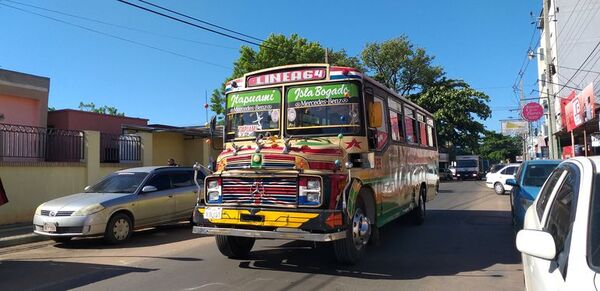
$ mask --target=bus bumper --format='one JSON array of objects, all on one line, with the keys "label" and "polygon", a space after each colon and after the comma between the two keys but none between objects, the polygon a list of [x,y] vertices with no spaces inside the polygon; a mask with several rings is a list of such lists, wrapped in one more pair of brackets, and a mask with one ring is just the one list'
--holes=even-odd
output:
[{"label": "bus bumper", "polygon": [[345,238],[347,228],[341,210],[306,209],[241,208],[197,206],[194,211],[193,220],[194,224],[193,233],[207,235],[224,235],[261,238],[282,239],[316,241],[331,241]]},{"label": "bus bumper", "polygon": [[277,229],[272,231],[266,230],[256,230],[244,229],[226,228],[210,227],[194,226],[192,231],[194,234],[213,235],[220,235],[233,236],[257,238],[272,239],[301,240],[308,241],[325,242],[343,239],[346,237],[346,231],[340,231],[332,233],[312,233],[296,229]]}]

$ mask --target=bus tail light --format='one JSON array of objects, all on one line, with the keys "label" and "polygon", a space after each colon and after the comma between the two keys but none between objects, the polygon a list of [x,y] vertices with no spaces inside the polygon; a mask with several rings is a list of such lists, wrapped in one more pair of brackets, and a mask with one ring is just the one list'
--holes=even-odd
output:
[{"label": "bus tail light", "polygon": [[298,201],[299,205],[308,206],[317,206],[321,204],[322,186],[322,181],[320,177],[299,177],[299,197]]},{"label": "bus tail light", "polygon": [[205,200],[207,204],[220,203],[222,202],[222,182],[221,178],[215,177],[213,178],[207,178],[205,183],[206,185],[206,196]]}]

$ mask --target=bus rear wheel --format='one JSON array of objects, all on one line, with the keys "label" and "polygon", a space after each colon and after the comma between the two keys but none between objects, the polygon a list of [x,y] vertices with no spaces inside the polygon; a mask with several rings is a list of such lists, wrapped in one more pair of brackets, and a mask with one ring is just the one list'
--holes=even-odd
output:
[{"label": "bus rear wheel", "polygon": [[367,244],[371,235],[372,227],[370,219],[365,211],[366,209],[364,202],[359,195],[355,208],[353,212],[351,224],[346,233],[346,238],[334,241],[334,248],[336,259],[341,263],[354,265],[363,257],[366,250]]},{"label": "bus rear wheel", "polygon": [[255,238],[231,236],[217,235],[215,238],[218,248],[221,253],[229,258],[237,259],[238,258],[243,258],[247,257],[251,250],[255,242]]}]

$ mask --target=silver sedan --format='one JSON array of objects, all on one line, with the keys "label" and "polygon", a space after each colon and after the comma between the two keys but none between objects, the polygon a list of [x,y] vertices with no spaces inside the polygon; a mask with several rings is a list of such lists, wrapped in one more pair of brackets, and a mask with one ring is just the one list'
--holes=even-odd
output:
[{"label": "silver sedan", "polygon": [[[106,177],[95,185],[86,187],[85,192],[58,198],[41,204],[36,210],[33,221],[35,234],[52,237],[55,241],[65,242],[74,237],[103,235],[105,240],[109,243],[119,243],[128,239],[132,234],[132,230],[191,219],[193,209],[196,203],[196,185],[194,181],[194,172],[192,168],[176,167],[142,167],[118,171]],[[197,178],[198,183],[202,183],[206,173],[199,172]]]}]

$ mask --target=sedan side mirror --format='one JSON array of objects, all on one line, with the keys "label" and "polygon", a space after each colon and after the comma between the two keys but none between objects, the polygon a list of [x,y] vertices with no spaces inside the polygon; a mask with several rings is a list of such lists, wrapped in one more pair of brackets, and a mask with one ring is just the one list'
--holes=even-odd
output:
[{"label": "sedan side mirror", "polygon": [[525,229],[520,231],[517,233],[516,242],[517,249],[522,253],[536,257],[547,260],[553,260],[556,256],[556,247],[554,239],[550,233],[543,231]]},{"label": "sedan side mirror", "polygon": [[144,193],[153,192],[159,190],[154,186],[148,185],[143,187],[141,192]]},{"label": "sedan side mirror", "polygon": [[507,179],[505,182],[505,184],[512,186],[518,186],[518,185],[515,179]]}]

